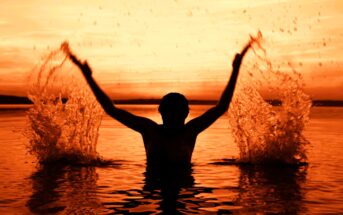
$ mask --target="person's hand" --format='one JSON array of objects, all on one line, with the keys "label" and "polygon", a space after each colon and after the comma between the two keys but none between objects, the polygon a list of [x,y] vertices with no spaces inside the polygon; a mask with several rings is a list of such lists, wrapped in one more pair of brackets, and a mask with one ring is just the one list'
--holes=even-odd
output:
[{"label": "person's hand", "polygon": [[235,57],[233,61],[232,65],[234,69],[239,69],[240,66],[243,58],[247,52],[248,50],[251,46],[251,42],[249,42],[244,48],[241,52],[242,53],[236,53]]},{"label": "person's hand", "polygon": [[81,69],[83,68],[83,64],[85,64],[79,60],[73,53],[69,52],[67,54],[70,60]]},{"label": "person's hand", "polygon": [[87,61],[83,61],[83,62],[76,57],[71,51],[67,42],[63,42],[65,43],[62,43],[61,48],[75,65],[79,67],[85,76],[88,77],[92,75],[92,72],[90,67],[89,66]]},{"label": "person's hand", "polygon": [[88,62],[86,61],[81,62],[75,55],[70,52],[69,52],[68,56],[74,64],[78,66],[86,77],[90,77],[92,75],[92,71],[88,64]]},{"label": "person's hand", "polygon": [[88,62],[86,61],[81,62],[74,54],[71,53],[68,55],[72,62],[80,68],[83,73],[86,77],[90,77],[92,75],[92,71],[88,64]]},{"label": "person's hand", "polygon": [[238,53],[237,52],[233,61],[232,66],[234,69],[238,69],[239,68],[241,64],[242,58],[241,54]]},{"label": "person's hand", "polygon": [[85,61],[84,60],[83,65],[82,69],[83,67],[82,71],[85,76],[88,77],[92,76],[92,71],[90,67],[89,66],[87,61]]}]

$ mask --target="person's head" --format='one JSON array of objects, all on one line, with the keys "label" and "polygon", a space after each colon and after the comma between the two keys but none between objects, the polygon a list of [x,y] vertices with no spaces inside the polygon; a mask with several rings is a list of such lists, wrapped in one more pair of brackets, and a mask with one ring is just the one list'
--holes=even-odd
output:
[{"label": "person's head", "polygon": [[162,117],[163,123],[164,125],[171,126],[176,126],[183,125],[187,116],[188,116],[189,110],[188,101],[185,97],[185,96],[179,93],[169,93],[163,97],[161,101],[158,109]]}]

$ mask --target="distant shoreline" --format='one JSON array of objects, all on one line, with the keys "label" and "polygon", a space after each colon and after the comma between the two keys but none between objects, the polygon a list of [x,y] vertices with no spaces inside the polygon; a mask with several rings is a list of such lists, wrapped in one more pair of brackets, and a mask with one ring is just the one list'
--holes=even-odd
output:
[{"label": "distant shoreline", "polygon": [[[0,95],[0,105],[29,105],[33,103],[26,97],[14,96]],[[130,99],[126,100],[114,100],[112,101],[116,104],[131,105],[148,104],[158,104],[160,103],[160,99]],[[313,100],[312,102],[312,106],[343,106],[343,100]],[[214,105],[218,102],[215,100],[189,100],[189,104],[194,105]],[[274,106],[279,106],[281,105],[281,101],[276,99],[274,100],[265,100],[269,103]]]}]

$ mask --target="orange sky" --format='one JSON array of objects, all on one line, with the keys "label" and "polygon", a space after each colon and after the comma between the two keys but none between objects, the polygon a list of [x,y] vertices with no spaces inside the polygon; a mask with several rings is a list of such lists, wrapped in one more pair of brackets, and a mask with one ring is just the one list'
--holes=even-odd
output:
[{"label": "orange sky", "polygon": [[0,9],[0,94],[26,95],[28,74],[41,58],[51,50],[58,47],[63,41],[68,40],[72,49],[83,59],[88,59],[94,70],[94,75],[106,91],[114,98],[159,97],[170,91],[180,91],[192,98],[217,99],[228,79],[232,57],[249,40],[249,35],[261,30],[265,38],[267,51],[274,65],[287,69],[284,65],[290,62],[304,76],[307,92],[315,99],[343,99],[343,57],[343,1],[323,0],[265,0],[215,1],[209,0],[189,1],[177,0],[173,1],[131,0],[114,1],[110,0],[66,0],[60,1],[40,0],[3,0]]}]

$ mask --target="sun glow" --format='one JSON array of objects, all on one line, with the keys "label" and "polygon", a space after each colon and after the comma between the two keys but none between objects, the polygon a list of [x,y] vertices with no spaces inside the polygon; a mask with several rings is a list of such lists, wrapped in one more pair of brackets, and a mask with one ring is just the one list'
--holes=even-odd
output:
[{"label": "sun glow", "polygon": [[[249,40],[249,35],[261,30],[267,42],[266,47],[273,63],[282,69],[288,69],[289,64],[304,76],[309,93],[315,98],[324,98],[343,99],[341,89],[343,85],[343,77],[341,73],[343,63],[340,57],[343,49],[341,21],[343,5],[341,1],[326,0],[316,1],[279,1],[267,0],[255,2],[250,0],[238,1],[221,1],[214,3],[210,1],[156,1],[148,0],[139,2],[135,1],[62,1],[57,4],[39,0],[17,2],[6,1],[0,11],[1,40],[0,45],[0,77],[1,94],[26,95],[27,76],[40,59],[51,50],[59,46],[62,41],[68,40],[74,52],[84,59],[89,61],[94,70],[95,77],[113,97],[125,97],[129,89],[131,97],[141,97],[143,93],[148,97],[158,97],[171,90],[184,92],[195,98],[209,99],[218,97],[223,86],[228,79],[233,55]],[[206,86],[214,86],[210,93]],[[153,89],[150,94],[145,89]]]}]

